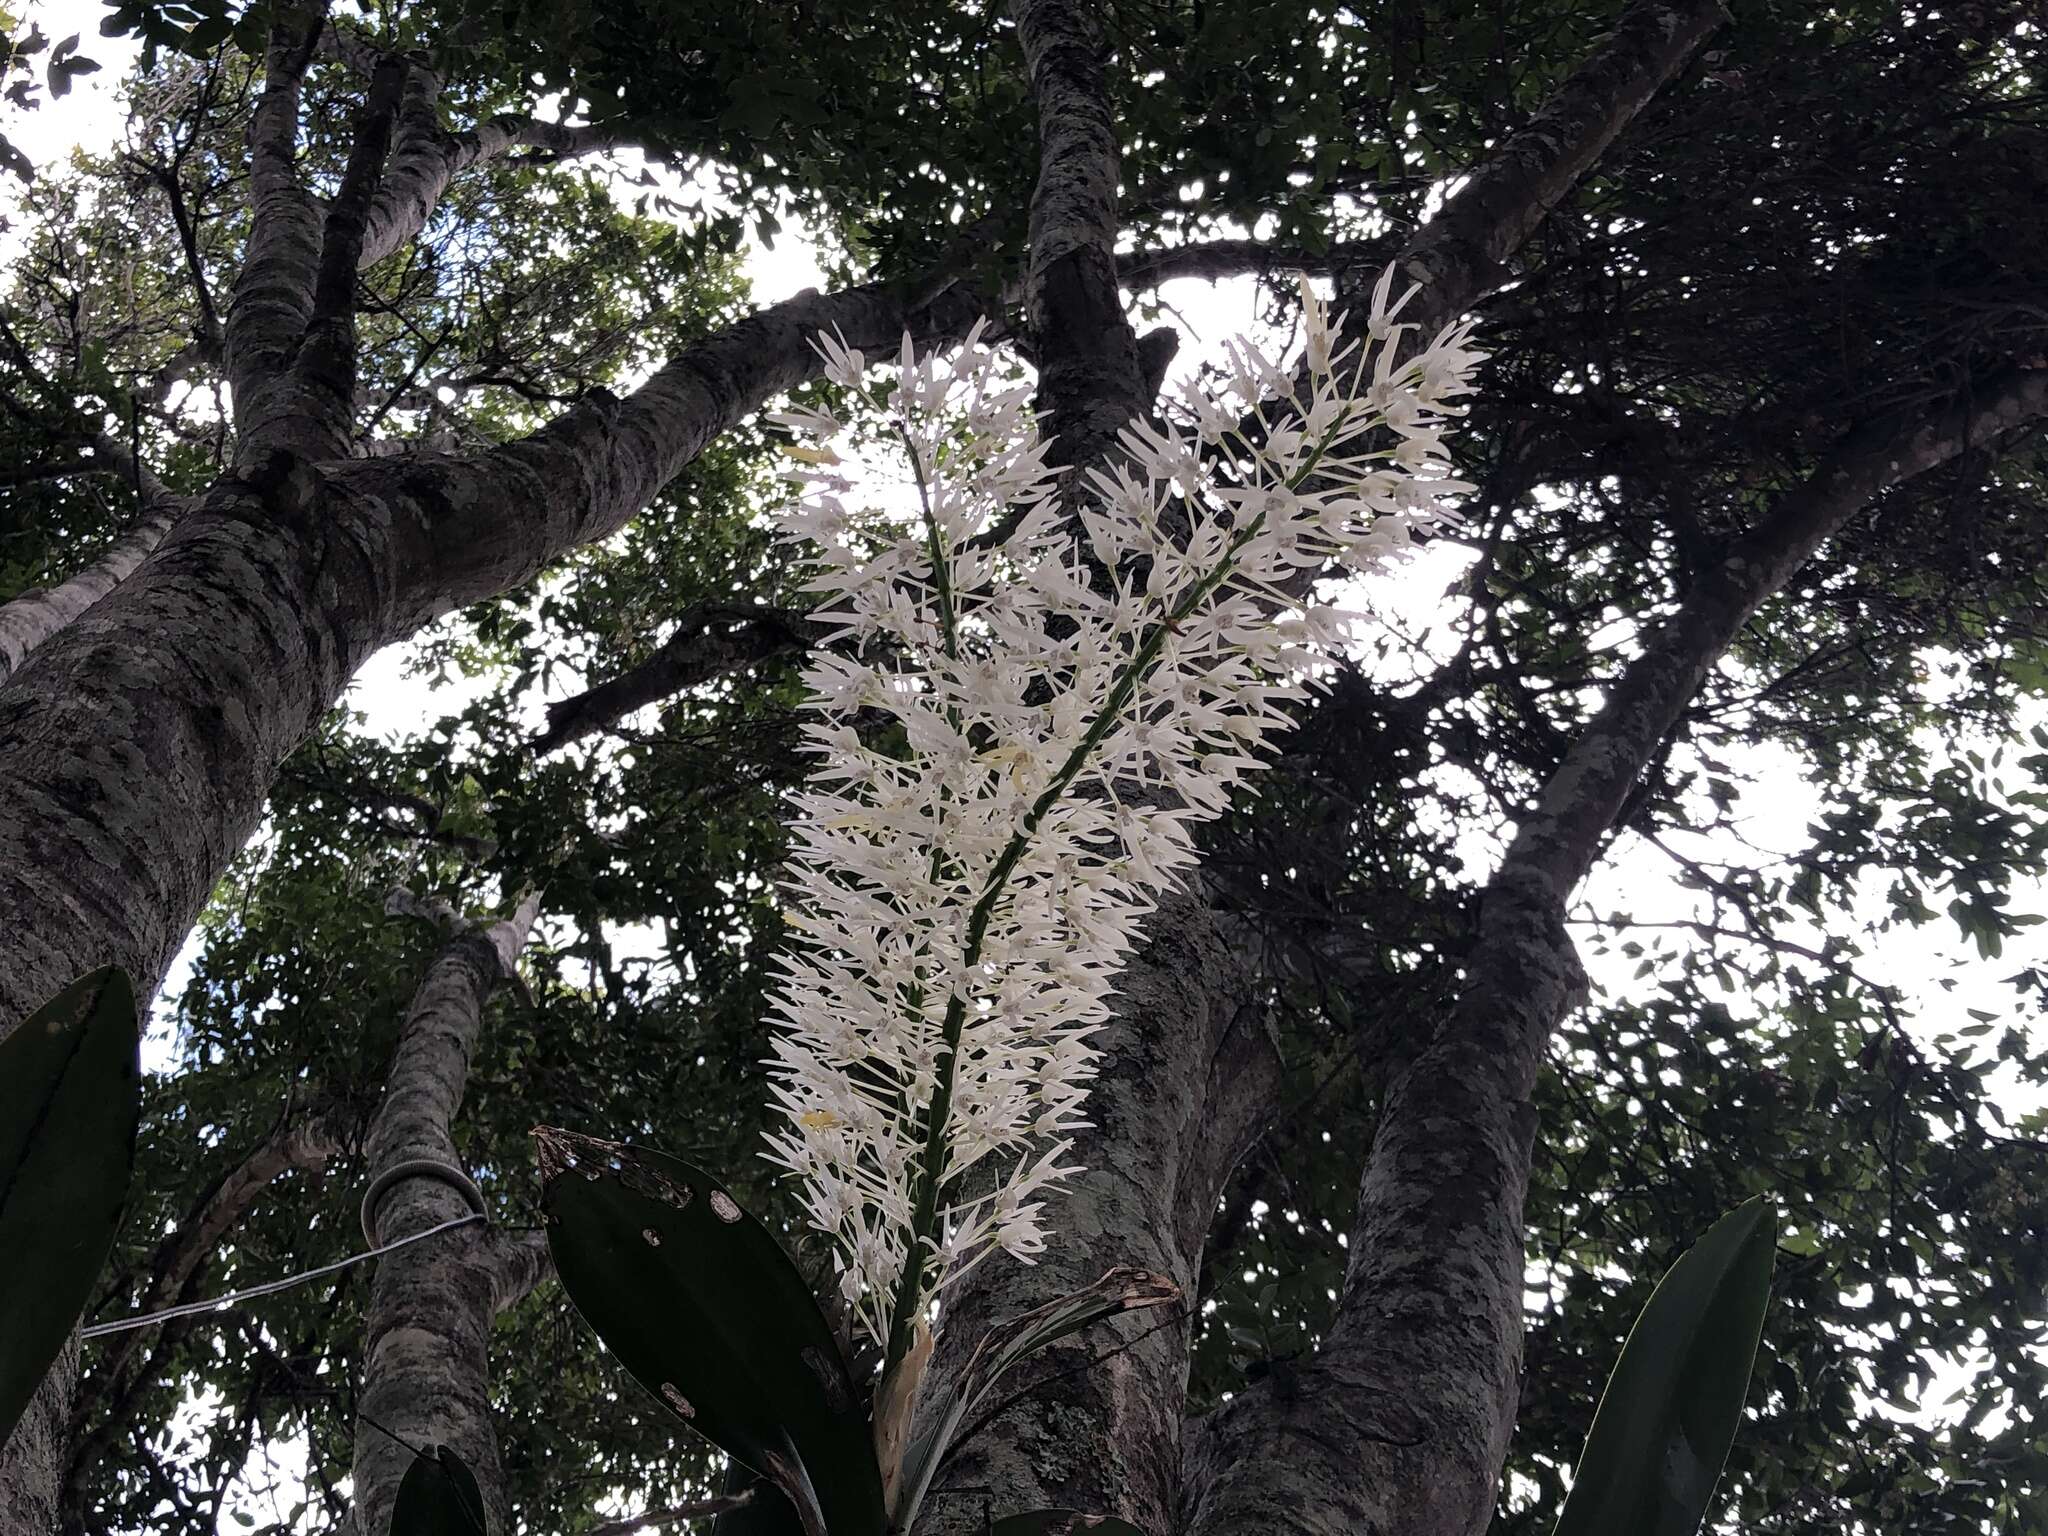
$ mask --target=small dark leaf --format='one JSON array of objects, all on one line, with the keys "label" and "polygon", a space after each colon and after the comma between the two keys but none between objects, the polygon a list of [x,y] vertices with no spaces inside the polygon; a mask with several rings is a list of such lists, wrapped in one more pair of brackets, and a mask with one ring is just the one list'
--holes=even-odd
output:
[{"label": "small dark leaf", "polygon": [[34,181],[34,168],[32,162],[4,136],[0,134],[0,168],[10,172],[26,184]]},{"label": "small dark leaf", "polygon": [[67,60],[60,64],[52,64],[49,74],[49,84],[53,97],[62,97],[68,93],[72,80],[79,76],[98,72],[102,66],[92,59],[80,57]]},{"label": "small dark leaf", "polygon": [[11,1256],[0,1272],[0,1443],[4,1443],[83,1312],[104,1269],[127,1196],[140,1111],[137,1010],[126,974],[112,966],[96,970],[67,987],[0,1043],[0,1253]]},{"label": "small dark leaf", "polygon": [[401,1482],[393,1510],[390,1536],[486,1536],[486,1516],[481,1490],[473,1473],[451,1448],[439,1445],[433,1454],[416,1456]]},{"label": "small dark leaf", "polygon": [[774,1235],[738,1205],[726,1187],[701,1170],[658,1152],[542,1128],[535,1133],[540,1145],[550,1249],[561,1283],[586,1321],[633,1376],[679,1419],[783,1490],[809,1536],[880,1536],[883,1528],[880,1476],[871,1442],[866,1395],[856,1387],[818,1302]]},{"label": "small dark leaf", "polygon": [[1759,1197],[1719,1220],[1664,1276],[1631,1330],[1599,1406],[1554,1536],[1693,1536],[1703,1519],[1742,1414],[1769,1295],[1777,1224],[1772,1207]]}]

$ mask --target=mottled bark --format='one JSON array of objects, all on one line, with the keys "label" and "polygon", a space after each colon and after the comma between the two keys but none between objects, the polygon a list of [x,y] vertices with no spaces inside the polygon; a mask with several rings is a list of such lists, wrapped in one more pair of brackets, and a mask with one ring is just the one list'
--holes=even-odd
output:
[{"label": "mottled bark", "polygon": [[472,459],[436,455],[310,465],[284,455],[218,482],[125,583],[38,649],[0,689],[0,910],[12,935],[9,967],[0,977],[0,1018],[12,1022],[86,968],[117,961],[149,989],[226,864],[252,831],[278,766],[368,656],[458,605],[517,585],[569,550],[615,531],[714,438],[770,397],[817,374],[809,338],[835,325],[858,347],[888,348],[910,323],[928,345],[963,335],[974,314],[966,298],[907,315],[886,287],[797,298],[750,317],[682,354],[627,400],[594,399],[530,438]]},{"label": "mottled bark", "polygon": [[118,539],[105,555],[64,581],[47,589],[33,590],[0,605],[0,683],[24,662],[29,653],[93,606],[123,581],[162,540],[175,520],[175,509],[161,505]]},{"label": "mottled bark", "polygon": [[1029,253],[1025,286],[1027,319],[1036,351],[1041,407],[1049,416],[1053,463],[1084,467],[1102,458],[1126,423],[1149,406],[1134,332],[1122,309],[1116,266],[1118,160],[1117,130],[1103,69],[1102,17],[1096,0],[1017,0],[1013,10],[1036,111],[1039,139],[1039,167],[1029,212]]},{"label": "mottled bark", "polygon": [[545,754],[611,726],[638,709],[731,672],[802,652],[815,637],[808,615],[794,610],[702,605],[682,613],[671,636],[644,661],[575,695],[547,705],[547,728],[531,743],[535,754]]},{"label": "mottled bark", "polygon": [[1359,243],[1337,242],[1319,251],[1249,239],[1218,239],[1140,250],[1118,258],[1117,277],[1124,289],[1139,293],[1185,277],[1216,281],[1240,276],[1303,272],[1322,275],[1341,273],[1357,267],[1378,267],[1398,254],[1399,247],[1392,239]]},{"label": "mottled bark", "polygon": [[[896,288],[879,286],[795,299],[754,315],[682,354],[626,401],[597,397],[531,437],[474,459],[432,455],[314,464],[282,450],[224,476],[120,586],[42,644],[0,687],[0,918],[10,935],[9,966],[0,971],[0,1031],[87,968],[119,962],[149,996],[222,871],[253,831],[278,767],[369,656],[458,605],[516,586],[571,549],[617,530],[712,439],[772,396],[817,375],[809,338],[836,324],[856,347],[893,348],[908,324],[928,346],[959,338],[975,316],[972,298],[953,290],[927,310],[907,312]],[[56,1373],[54,1421],[39,1407],[0,1458],[0,1533],[51,1531],[62,1460],[38,1439],[39,1426],[66,1420],[70,1374]]]},{"label": "mottled bark", "polygon": [[350,153],[336,191],[327,204],[310,313],[292,359],[290,379],[297,397],[294,435],[238,444],[238,457],[285,448],[311,459],[347,456],[356,437],[354,415],[358,366],[355,293],[366,222],[380,187],[407,70],[407,61],[394,55],[378,64],[354,132]]},{"label": "mottled bark", "polygon": [[[400,1483],[417,1448],[450,1445],[475,1474],[483,1492],[491,1536],[510,1531],[505,1477],[490,1413],[487,1344],[492,1323],[507,1294],[525,1289],[539,1273],[531,1241],[507,1245],[486,1226],[476,1225],[407,1247],[378,1259],[365,1326],[365,1350],[354,1458],[355,1529],[359,1536],[385,1536]],[[469,1197],[451,1178],[403,1170],[438,1165],[465,1179],[453,1132],[482,1022],[484,1003],[496,986],[510,978],[538,907],[531,897],[509,919],[455,936],[432,959],[407,1011],[381,1101],[366,1135],[366,1172],[376,1197],[365,1201],[365,1234],[381,1245],[459,1218],[471,1209]]]},{"label": "mottled bark", "polygon": [[292,420],[296,404],[290,365],[311,314],[321,249],[321,220],[313,199],[301,182],[297,166],[298,123],[303,76],[325,22],[325,4],[315,10],[309,29],[294,25],[298,13],[284,12],[272,27],[266,51],[265,81],[248,129],[250,231],[225,321],[226,367],[239,451],[252,455],[274,446],[290,447],[299,439]]},{"label": "mottled bark", "polygon": [[1216,1411],[1189,1443],[1185,1528],[1194,1536],[1274,1532],[1473,1536],[1488,1525],[1519,1395],[1524,1268],[1523,1209],[1537,1119],[1530,1098],[1550,1035],[1579,995],[1584,977],[1564,922],[1567,897],[1591,867],[1633,784],[1738,631],[1829,537],[1880,492],[2048,411],[2048,372],[2010,375],[1964,407],[1931,419],[1885,418],[1857,430],[1710,571],[1617,679],[1602,708],[1569,749],[1482,895],[1479,928],[1450,1017],[1393,1070],[1362,1184],[1337,1319],[1310,1362],[1252,1387]]},{"label": "mottled bark", "polygon": [[512,113],[495,117],[470,130],[454,134],[441,127],[435,112],[432,80],[423,69],[421,85],[408,97],[405,123],[364,234],[359,261],[367,267],[404,249],[424,227],[454,179],[473,166],[524,147],[564,159],[605,152],[630,142],[630,135],[614,125],[604,127],[555,125]]},{"label": "mottled bark", "polygon": [[[1278,1079],[1278,1057],[1236,945],[1197,897],[1168,900],[1149,938],[1119,979],[1117,1015],[1098,1037],[1104,1053],[1088,1106],[1093,1127],[1079,1137],[1072,1157],[1087,1170],[1059,1197],[1052,1222],[1057,1234],[1036,1266],[986,1263],[949,1296],[942,1310],[941,1340],[927,1383],[950,1378],[989,1326],[1095,1281],[1110,1266],[1130,1263],[1170,1277],[1194,1297],[1203,1244],[1226,1178],[1262,1122]],[[1055,1346],[1023,1366],[1000,1390],[1022,1399],[961,1444],[926,1506],[921,1532],[967,1533],[982,1530],[980,1489],[990,1490],[997,1515],[1051,1505],[1117,1515],[1154,1534],[1174,1529],[1191,1315],[1186,1306],[1141,1313]]]}]

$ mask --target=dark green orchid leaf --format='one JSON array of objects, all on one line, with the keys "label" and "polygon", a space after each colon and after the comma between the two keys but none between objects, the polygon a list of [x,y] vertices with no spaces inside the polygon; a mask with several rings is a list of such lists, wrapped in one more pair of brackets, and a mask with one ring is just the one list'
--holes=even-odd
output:
[{"label": "dark green orchid leaf", "polygon": [[487,1528],[483,1497],[477,1479],[453,1449],[444,1445],[436,1448],[433,1454],[416,1456],[400,1485],[393,1511],[390,1536],[486,1536]]},{"label": "dark green orchid leaf", "polygon": [[1132,1266],[1110,1269],[1090,1287],[1054,1300],[990,1328],[976,1346],[956,1378],[929,1391],[911,1442],[904,1456],[900,1492],[894,1497],[892,1515],[897,1529],[910,1529],[924,1495],[962,1422],[1012,1367],[1050,1344],[1114,1315],[1177,1302],[1183,1294],[1173,1280]]},{"label": "dark green orchid leaf", "polygon": [[1770,1291],[1777,1225],[1772,1206],[1760,1198],[1747,1202],[1717,1222],[1663,1277],[1627,1338],[1599,1406],[1554,1536],[1693,1536],[1701,1524],[1741,1417]]},{"label": "dark green orchid leaf", "polygon": [[139,1029],[133,993],[125,972],[109,965],[75,981],[0,1042],[0,1253],[34,1260],[0,1263],[0,1441],[5,1442],[84,1311],[105,1266],[127,1197],[140,1112]]},{"label": "dark green orchid leaf", "polygon": [[542,1128],[535,1133],[540,1145],[550,1248],[558,1275],[581,1315],[633,1376],[682,1421],[782,1490],[808,1536],[880,1536],[884,1528],[880,1476],[872,1446],[867,1403],[810,1288],[773,1234],[743,1209],[724,1186],[700,1169],[658,1152]]},{"label": "dark green orchid leaf", "polygon": [[1137,1527],[1128,1522],[1113,1517],[1094,1515],[1063,1509],[1046,1509],[1010,1515],[994,1521],[989,1536],[1085,1536],[1144,1536]]}]

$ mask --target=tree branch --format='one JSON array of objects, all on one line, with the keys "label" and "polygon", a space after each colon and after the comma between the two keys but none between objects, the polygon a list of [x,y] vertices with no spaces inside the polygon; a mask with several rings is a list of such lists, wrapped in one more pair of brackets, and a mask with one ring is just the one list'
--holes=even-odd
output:
[{"label": "tree branch", "polygon": [[1118,156],[1116,124],[1104,75],[1101,18],[1095,0],[1016,0],[1014,13],[1037,114],[1040,165],[1029,212],[1029,257],[1025,287],[1027,318],[1036,352],[1041,406],[1050,416],[1053,462],[1078,468],[1098,460],[1128,423],[1148,407],[1135,335],[1122,309],[1116,264]]},{"label": "tree branch", "polygon": [[609,727],[633,711],[729,673],[805,650],[813,641],[813,627],[807,615],[797,610],[701,605],[683,613],[673,634],[647,660],[578,694],[547,705],[548,725],[530,746],[535,755],[543,755]]},{"label": "tree branch", "polygon": [[[1721,0],[1635,0],[1600,46],[1525,125],[1508,136],[1432,219],[1408,240],[1397,259],[1403,279],[1424,285],[1401,319],[1418,324],[1422,344],[1507,276],[1506,262],[1581,179],[1663,85],[1682,68],[1708,36],[1728,18]],[[1351,304],[1351,313],[1362,318],[1366,306]]]},{"label": "tree branch", "polygon": [[[339,187],[328,205],[310,315],[293,363],[292,376],[299,397],[300,433],[306,435],[305,451],[314,458],[346,455],[352,443],[357,366],[355,290],[366,222],[381,180],[408,66],[404,57],[393,55],[382,60],[375,70]],[[317,423],[324,441],[312,436]]]},{"label": "tree branch", "polygon": [[[216,1179],[176,1229],[160,1241],[148,1265],[149,1281],[135,1309],[146,1314],[186,1301],[223,1240],[274,1181],[286,1171],[319,1172],[343,1149],[345,1129],[327,1116],[289,1116],[239,1163]],[[71,1410],[66,1486],[76,1492],[115,1436],[127,1428],[134,1394],[155,1379],[154,1358],[141,1359],[143,1345],[159,1334],[153,1328],[137,1328],[111,1335],[80,1383]],[[100,1423],[88,1433],[86,1425],[98,1409]]]},{"label": "tree branch", "polygon": [[[30,591],[0,605],[0,682],[4,682],[36,649],[112,591],[159,544],[176,520],[177,508],[160,505],[133,528],[119,537],[107,553],[69,578],[51,588]],[[111,470],[112,464],[94,466]]]},{"label": "tree branch", "polygon": [[1293,272],[1328,275],[1359,267],[1379,268],[1401,249],[1397,241],[1339,242],[1320,252],[1301,247],[1278,246],[1250,239],[1199,241],[1177,246],[1149,248],[1119,258],[1118,275],[1122,288],[1134,292],[1146,291],[1178,279],[1195,278],[1217,281],[1238,276]]},{"label": "tree branch", "polygon": [[227,370],[238,437],[244,451],[268,450],[267,429],[286,431],[292,409],[285,374],[313,307],[321,247],[320,217],[313,199],[301,182],[295,162],[303,78],[327,21],[322,2],[303,31],[290,24],[295,12],[281,11],[269,34],[264,83],[249,128],[250,231],[226,320]]},{"label": "tree branch", "polygon": [[1271,1530],[1274,1493],[1266,1468],[1284,1464],[1290,1483],[1289,1529],[1312,1534],[1395,1528],[1415,1536],[1472,1536],[1486,1527],[1519,1396],[1523,1279],[1523,1208],[1536,1125],[1531,1096],[1551,1033],[1583,992],[1584,977],[1565,927],[1565,901],[1592,864],[1634,781],[1737,632],[1833,533],[1882,492],[2048,411],[2048,371],[2000,378],[1983,398],[1927,418],[1886,417],[1851,432],[1803,485],[1780,497],[1770,515],[1711,569],[1611,687],[1603,708],[1574,741],[1481,897],[1478,935],[1465,961],[1465,984],[1442,1028],[1394,1065],[1361,1189],[1338,1316],[1314,1358],[1279,1387],[1264,1382],[1213,1413],[1188,1458],[1192,1536]]},{"label": "tree branch", "polygon": [[[403,1443],[452,1445],[478,1477],[491,1531],[509,1530],[506,1481],[490,1416],[487,1340],[500,1298],[513,1299],[540,1272],[529,1245],[474,1226],[387,1255],[377,1262],[366,1325],[363,1391],[353,1466],[358,1529],[384,1531],[411,1456]],[[382,1099],[364,1140],[373,1201],[366,1201],[365,1222],[383,1243],[461,1217],[469,1207],[453,1131],[488,996],[516,974],[515,960],[537,915],[538,897],[529,895],[509,918],[457,934],[432,959],[407,1011]],[[450,1169],[456,1180],[409,1171],[428,1164]]]},{"label": "tree branch", "polygon": [[551,124],[518,114],[501,114],[464,133],[450,133],[440,126],[437,109],[438,81],[429,71],[417,68],[401,114],[400,136],[385,181],[369,214],[359,263],[366,268],[398,252],[421,232],[454,179],[476,164],[502,157],[516,148],[541,150],[561,160],[607,152],[634,142],[633,130],[614,124],[601,127]]},{"label": "tree branch", "polygon": [[713,440],[774,396],[818,376],[820,364],[811,344],[819,332],[835,331],[856,349],[893,351],[907,330],[925,348],[958,341],[982,311],[979,297],[961,286],[948,286],[928,308],[907,308],[904,297],[922,284],[875,283],[830,294],[806,293],[756,312],[684,351],[623,401],[600,389],[529,437],[469,459],[409,454],[324,466],[336,495],[376,518],[396,559],[387,622],[404,634],[462,604],[522,583],[563,553],[617,531]]}]

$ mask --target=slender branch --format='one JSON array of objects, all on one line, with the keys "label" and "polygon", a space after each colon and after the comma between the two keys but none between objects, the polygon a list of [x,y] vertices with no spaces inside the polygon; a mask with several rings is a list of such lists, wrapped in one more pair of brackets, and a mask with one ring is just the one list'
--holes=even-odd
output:
[{"label": "slender branch", "polygon": [[806,615],[796,610],[700,605],[681,614],[675,632],[648,659],[571,697],[547,705],[547,727],[531,742],[531,751],[540,756],[610,727],[636,710],[733,672],[803,652],[813,640],[813,627]]},{"label": "slender branch", "polygon": [[558,160],[608,152],[635,143],[635,130],[615,124],[601,127],[552,124],[512,113],[495,117],[464,133],[449,133],[438,125],[432,92],[425,82],[407,100],[405,127],[384,184],[370,213],[360,253],[360,263],[366,268],[396,253],[421,232],[454,179],[470,168],[522,148],[542,151]]},{"label": "slender branch", "polygon": [[149,174],[165,192],[176,228],[199,313],[197,342],[206,356],[218,358],[225,350],[225,334],[205,271],[198,242],[196,225],[185,197],[177,164],[148,166]]},{"label": "slender branch", "polygon": [[325,3],[318,5],[305,32],[290,24],[295,12],[281,11],[271,30],[266,53],[265,80],[249,128],[250,231],[225,324],[228,375],[238,435],[245,450],[254,451],[273,423],[289,423],[290,402],[277,399],[291,356],[312,313],[321,246],[320,217],[312,197],[300,180],[296,160],[303,77],[326,22]]},{"label": "slender branch", "polygon": [[[288,1171],[319,1172],[340,1152],[345,1140],[344,1128],[328,1116],[288,1117],[250,1153],[216,1180],[195,1203],[185,1220],[159,1243],[148,1265],[149,1280],[137,1309],[146,1312],[162,1310],[189,1297],[224,1238],[276,1179]],[[134,1399],[156,1379],[154,1353],[144,1358],[143,1346],[159,1335],[155,1329],[136,1329],[112,1335],[80,1383],[71,1408],[67,1483],[73,1503],[113,1439],[131,1421]]]},{"label": "slender branch", "polygon": [[1304,272],[1317,275],[1339,274],[1355,267],[1380,267],[1400,250],[1398,241],[1340,242],[1318,251],[1246,239],[1199,241],[1176,246],[1148,248],[1118,258],[1118,279],[1124,289],[1135,292],[1153,289],[1172,281],[1194,277],[1214,281],[1245,275],[1268,275],[1278,272]]},{"label": "slender branch", "polygon": [[683,1504],[625,1519],[607,1522],[592,1528],[588,1536],[637,1536],[637,1533],[687,1521],[716,1516],[743,1507],[752,1501],[753,1493],[750,1489],[738,1494]]},{"label": "slender branch", "polygon": [[107,553],[66,580],[50,588],[28,592],[0,605],[0,683],[24,665],[30,654],[111,592],[160,544],[176,520],[177,507],[161,505],[116,541]]},{"label": "slender branch", "polygon": [[1620,134],[1728,16],[1721,0],[1636,0],[1619,18],[1615,29],[1530,120],[1503,141],[1435,216],[1409,239],[1397,259],[1403,279],[1424,285],[1412,309],[1401,318],[1418,324],[1423,340],[1464,312],[1507,275],[1506,262],[1604,154]]},{"label": "slender branch", "polygon": [[[381,179],[408,65],[402,57],[390,56],[377,66],[338,190],[328,206],[310,316],[292,368],[301,417],[300,432],[318,457],[345,456],[354,438],[353,421],[358,363],[355,324],[355,289],[367,218]],[[316,423],[324,430],[325,443],[310,436]]]}]

